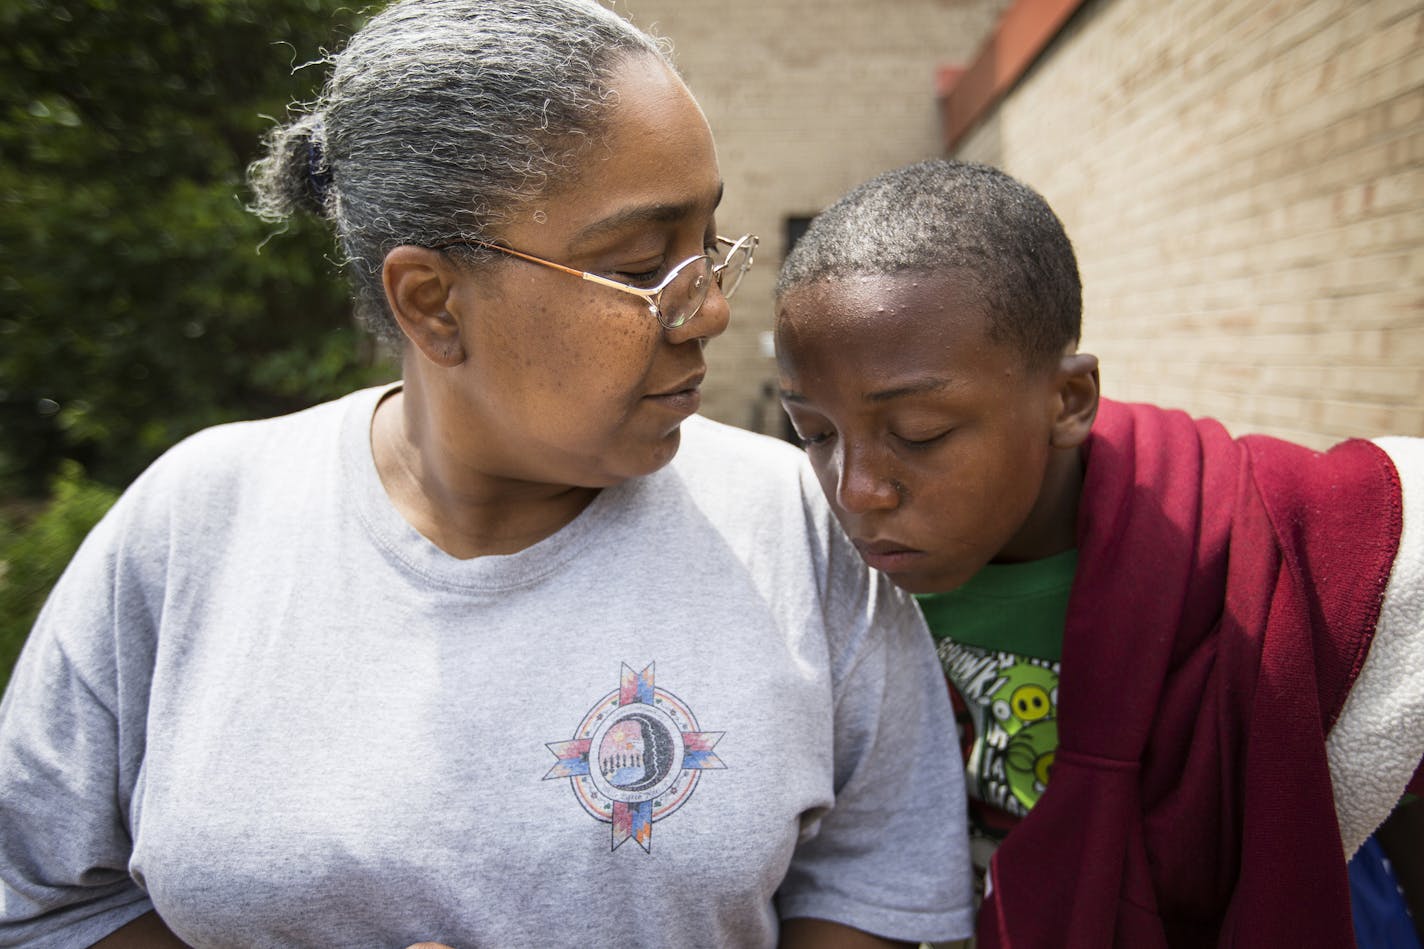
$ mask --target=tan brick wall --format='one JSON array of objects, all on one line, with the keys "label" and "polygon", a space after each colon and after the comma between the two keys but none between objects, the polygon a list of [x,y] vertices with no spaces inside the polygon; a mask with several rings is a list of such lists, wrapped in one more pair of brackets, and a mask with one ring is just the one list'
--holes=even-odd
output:
[{"label": "tan brick wall", "polygon": [[1273,432],[1321,447],[1347,435],[1424,434],[1424,3],[1411,0],[1090,0],[988,122],[973,133],[958,154],[999,165],[1042,191],[1063,219],[1078,252],[1085,286],[1085,348],[1102,356],[1104,391],[1115,397],[1158,402],[1221,418],[1235,432]]},{"label": "tan brick wall", "polygon": [[707,114],[717,140],[727,194],[717,220],[725,235],[754,231],[764,238],[757,265],[733,302],[733,322],[727,333],[708,347],[709,377],[704,389],[704,413],[732,424],[757,427],[757,419],[776,417],[758,410],[762,385],[775,379],[774,362],[760,351],[760,335],[771,327],[771,288],[783,254],[784,217],[814,214],[854,185],[878,172],[941,153],[934,80],[937,65],[968,61],[991,26],[1003,0],[725,0],[711,5],[680,0],[615,0],[612,8],[673,42],[676,61]]}]

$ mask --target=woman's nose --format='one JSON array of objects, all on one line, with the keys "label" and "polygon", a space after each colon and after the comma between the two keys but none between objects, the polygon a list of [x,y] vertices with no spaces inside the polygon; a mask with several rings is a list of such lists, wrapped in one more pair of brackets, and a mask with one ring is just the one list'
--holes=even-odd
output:
[{"label": "woman's nose", "polygon": [[701,306],[694,315],[681,325],[664,331],[669,342],[678,343],[693,340],[708,340],[720,335],[727,329],[730,319],[730,306],[718,285],[714,282]]}]

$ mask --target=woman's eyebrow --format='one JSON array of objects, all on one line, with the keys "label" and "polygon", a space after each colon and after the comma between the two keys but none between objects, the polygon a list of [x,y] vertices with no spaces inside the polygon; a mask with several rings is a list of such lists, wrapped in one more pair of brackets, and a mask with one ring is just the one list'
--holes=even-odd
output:
[{"label": "woman's eyebrow", "polygon": [[594,222],[576,232],[570,241],[570,247],[576,248],[612,233],[625,230],[635,225],[670,223],[683,219],[699,206],[700,201],[675,204],[657,204],[636,206],[623,209],[607,217]]},{"label": "woman's eyebrow", "polygon": [[[594,222],[575,232],[570,241],[570,247],[577,248],[614,232],[641,225],[670,223],[681,220],[707,206],[702,201],[637,205],[622,209],[607,217]],[[720,181],[710,207],[714,209],[720,204],[724,191],[724,184]]]}]

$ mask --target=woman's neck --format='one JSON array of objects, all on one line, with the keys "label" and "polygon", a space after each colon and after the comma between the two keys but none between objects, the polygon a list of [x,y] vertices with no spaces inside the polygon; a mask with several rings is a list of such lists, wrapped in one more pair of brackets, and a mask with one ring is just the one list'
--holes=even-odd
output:
[{"label": "woman's neck", "polygon": [[600,489],[528,482],[486,475],[453,456],[440,442],[439,431],[417,382],[407,375],[405,384],[386,395],[377,406],[371,426],[372,450],[380,480],[396,509],[417,531],[454,558],[467,559],[479,556],[517,553],[547,538],[575,519],[596,497]]}]

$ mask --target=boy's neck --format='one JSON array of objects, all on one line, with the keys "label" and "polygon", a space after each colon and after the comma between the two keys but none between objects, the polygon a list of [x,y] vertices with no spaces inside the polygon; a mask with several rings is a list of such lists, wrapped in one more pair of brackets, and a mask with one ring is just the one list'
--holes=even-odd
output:
[{"label": "boy's neck", "polygon": [[1081,446],[1068,449],[1055,449],[1049,459],[1043,483],[1037,500],[1027,519],[1014,536],[993,559],[993,563],[1015,563],[1037,560],[1063,553],[1076,547],[1077,512],[1084,479],[1084,464]]}]

